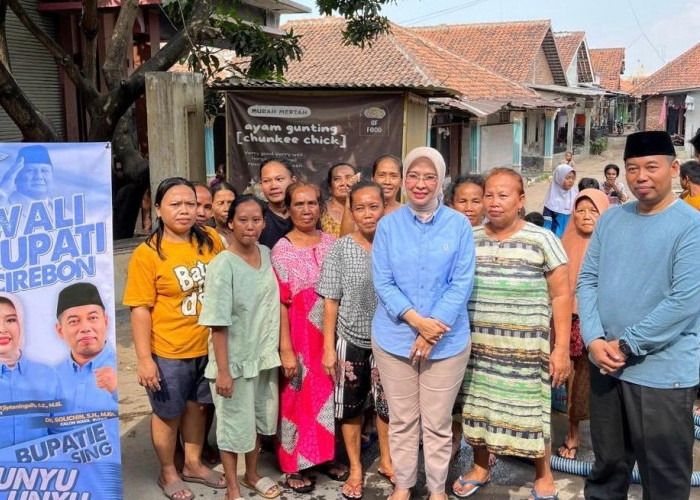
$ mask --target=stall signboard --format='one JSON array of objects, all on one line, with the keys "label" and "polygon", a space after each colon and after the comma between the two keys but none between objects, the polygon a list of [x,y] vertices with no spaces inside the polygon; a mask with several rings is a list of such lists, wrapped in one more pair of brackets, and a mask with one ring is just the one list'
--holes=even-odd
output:
[{"label": "stall signboard", "polygon": [[389,154],[400,156],[402,151],[403,125],[403,93],[382,94],[330,95],[277,94],[262,92],[236,92],[227,92],[229,175],[231,182],[239,189],[244,189],[252,182],[259,180],[259,167],[264,160],[273,157],[285,158],[299,179],[323,185],[329,167],[337,163],[345,162],[355,166],[368,177],[375,158]]}]

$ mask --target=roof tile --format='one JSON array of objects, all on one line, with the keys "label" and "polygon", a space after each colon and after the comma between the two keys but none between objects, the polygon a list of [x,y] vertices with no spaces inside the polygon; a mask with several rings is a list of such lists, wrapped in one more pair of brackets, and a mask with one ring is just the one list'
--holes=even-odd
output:
[{"label": "roof tile", "polygon": [[341,33],[346,21],[333,17],[288,22],[282,29],[293,29],[295,34],[302,35],[301,42],[303,53],[301,61],[291,61],[284,78],[291,84],[315,84],[323,86],[370,84],[375,85],[437,87],[451,89],[470,99],[496,99],[537,97],[535,92],[432,43],[408,29],[392,24],[390,34],[379,37],[371,46],[364,49],[344,44]]},{"label": "roof tile", "polygon": [[654,73],[634,88],[632,92],[636,95],[652,95],[668,91],[681,90],[695,88],[700,88],[700,42],[692,47],[675,59],[671,61]]},{"label": "roof tile", "polygon": [[604,48],[602,49],[590,49],[589,52],[594,73],[600,76],[600,84],[604,89],[616,91],[621,90],[621,84],[620,77],[625,68],[625,48]]},{"label": "roof tile", "polygon": [[533,66],[541,50],[549,50],[550,64],[556,83],[561,85],[566,83],[564,71],[556,53],[556,47],[548,47],[547,42],[551,39],[551,24],[549,20],[451,25],[412,28],[412,31],[446,49],[468,60],[472,61],[521,84],[531,83],[533,79]]}]

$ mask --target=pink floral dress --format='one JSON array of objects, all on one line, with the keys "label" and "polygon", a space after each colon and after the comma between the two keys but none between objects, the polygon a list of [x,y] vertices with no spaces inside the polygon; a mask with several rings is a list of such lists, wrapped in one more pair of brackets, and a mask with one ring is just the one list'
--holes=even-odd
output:
[{"label": "pink floral dress", "polygon": [[322,262],[336,238],[321,232],[321,242],[311,247],[295,248],[287,238],[281,238],[271,251],[271,259],[280,287],[280,301],[288,307],[291,341],[298,365],[297,375],[291,380],[281,375],[280,386],[280,422],[278,427],[277,454],[281,470],[286,473],[296,472],[334,459],[335,452],[333,380],[326,374],[322,366],[323,346],[323,299],[314,291],[320,276]]}]

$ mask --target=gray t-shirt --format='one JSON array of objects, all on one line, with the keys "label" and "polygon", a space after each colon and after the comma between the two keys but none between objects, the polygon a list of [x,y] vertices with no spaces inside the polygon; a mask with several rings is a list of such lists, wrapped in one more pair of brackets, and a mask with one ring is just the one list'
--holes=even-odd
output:
[{"label": "gray t-shirt", "polygon": [[324,259],[321,276],[316,288],[316,292],[323,297],[340,301],[336,329],[336,334],[355,346],[365,349],[371,349],[371,324],[377,305],[377,299],[372,280],[372,271],[371,254],[358,245],[351,235],[346,235],[336,241]]}]

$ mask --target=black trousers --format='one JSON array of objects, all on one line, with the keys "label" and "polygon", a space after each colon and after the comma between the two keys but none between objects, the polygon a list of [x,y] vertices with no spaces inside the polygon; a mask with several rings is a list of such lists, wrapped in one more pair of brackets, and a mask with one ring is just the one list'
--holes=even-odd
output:
[{"label": "black trousers", "polygon": [[586,480],[584,492],[586,500],[626,500],[635,460],[638,466],[642,482],[644,500],[688,500],[690,493],[694,438],[693,407],[695,388],[675,389],[656,389],[625,382],[608,375],[602,375],[597,367],[591,364],[590,371],[590,428],[595,461],[592,471]]}]

